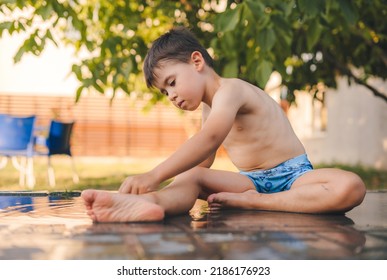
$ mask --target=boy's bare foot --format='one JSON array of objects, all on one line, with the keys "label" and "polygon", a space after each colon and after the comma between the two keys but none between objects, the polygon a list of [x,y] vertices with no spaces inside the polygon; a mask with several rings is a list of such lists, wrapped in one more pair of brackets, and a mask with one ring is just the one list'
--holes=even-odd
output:
[{"label": "boy's bare foot", "polygon": [[233,193],[225,192],[215,193],[210,195],[207,200],[209,204],[211,209],[214,208],[233,208],[250,209],[255,208],[251,205],[252,197],[256,195],[260,196],[260,195],[257,191],[253,190],[248,190],[248,191],[241,193]]},{"label": "boy's bare foot", "polygon": [[105,191],[90,190],[86,190],[82,192],[81,196],[84,200],[87,210],[87,214],[96,222],[135,222],[156,221],[161,221],[164,217],[164,210],[158,205],[142,198],[137,195],[113,193]]}]

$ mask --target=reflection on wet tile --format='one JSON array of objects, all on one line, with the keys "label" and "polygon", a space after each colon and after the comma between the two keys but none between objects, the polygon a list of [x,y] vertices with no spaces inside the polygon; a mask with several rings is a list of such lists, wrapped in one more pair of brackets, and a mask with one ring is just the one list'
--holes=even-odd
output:
[{"label": "reflection on wet tile", "polygon": [[0,259],[21,260],[35,259],[34,256],[44,251],[40,248],[32,246],[30,247],[25,246],[27,247],[10,247],[0,250]]},{"label": "reflection on wet tile", "polygon": [[[0,194],[0,259],[387,259],[387,228],[384,221],[376,222],[385,217],[387,201],[387,192],[376,198],[375,194],[367,194],[368,198],[356,212],[345,215],[313,215],[275,212],[223,210],[209,211],[208,206],[205,202],[199,201],[189,214],[169,218],[162,222],[154,223],[92,223],[86,214],[82,199],[77,196],[53,196],[46,192],[29,195],[24,192],[16,196],[11,193],[4,195]],[[367,203],[382,203],[375,206]]]},{"label": "reflection on wet tile", "polygon": [[[303,258],[310,259],[346,259],[357,258],[364,247],[366,239],[364,233],[355,229],[353,220],[343,215],[313,215],[273,212],[251,211],[224,211],[216,214],[216,218],[211,217],[211,212],[201,216],[203,222],[200,227],[193,226],[193,229],[205,243],[216,244],[218,252],[225,258],[247,258],[282,259],[286,258],[295,259]],[[230,249],[234,257],[231,257]]]}]

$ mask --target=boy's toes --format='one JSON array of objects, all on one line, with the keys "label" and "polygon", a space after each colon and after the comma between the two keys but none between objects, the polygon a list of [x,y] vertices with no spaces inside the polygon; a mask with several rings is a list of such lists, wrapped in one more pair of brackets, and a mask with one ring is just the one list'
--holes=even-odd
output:
[{"label": "boy's toes", "polygon": [[208,196],[207,201],[209,204],[217,202],[216,201],[216,194],[212,194]]}]

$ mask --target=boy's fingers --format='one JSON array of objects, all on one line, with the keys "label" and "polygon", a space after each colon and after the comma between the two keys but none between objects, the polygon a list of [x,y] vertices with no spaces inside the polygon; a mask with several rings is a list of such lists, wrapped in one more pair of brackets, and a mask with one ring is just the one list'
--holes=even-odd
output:
[{"label": "boy's fingers", "polygon": [[119,191],[121,193],[130,193],[131,191],[130,185],[127,185],[125,182],[120,186]]},{"label": "boy's fingers", "polygon": [[221,208],[221,204],[217,203],[213,202],[215,203],[209,203],[209,209],[210,213],[216,212],[220,210]]},{"label": "boy's fingers", "polygon": [[119,188],[118,192],[121,193],[125,193],[125,186],[122,184]]},{"label": "boy's fingers", "polygon": [[127,183],[128,178],[126,178],[121,184],[118,190],[119,193],[127,193],[128,184]]}]

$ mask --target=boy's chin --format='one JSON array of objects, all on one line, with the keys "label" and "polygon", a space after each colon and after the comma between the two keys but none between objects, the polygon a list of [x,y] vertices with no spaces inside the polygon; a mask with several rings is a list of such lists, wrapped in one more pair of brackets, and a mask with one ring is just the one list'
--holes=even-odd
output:
[{"label": "boy's chin", "polygon": [[181,110],[188,111],[196,111],[194,110],[198,109],[198,107],[194,108],[185,108]]},{"label": "boy's chin", "polygon": [[198,109],[198,107],[192,107],[194,108],[190,107],[188,107],[182,106],[184,107],[174,106],[177,108],[183,111],[194,111]]}]

